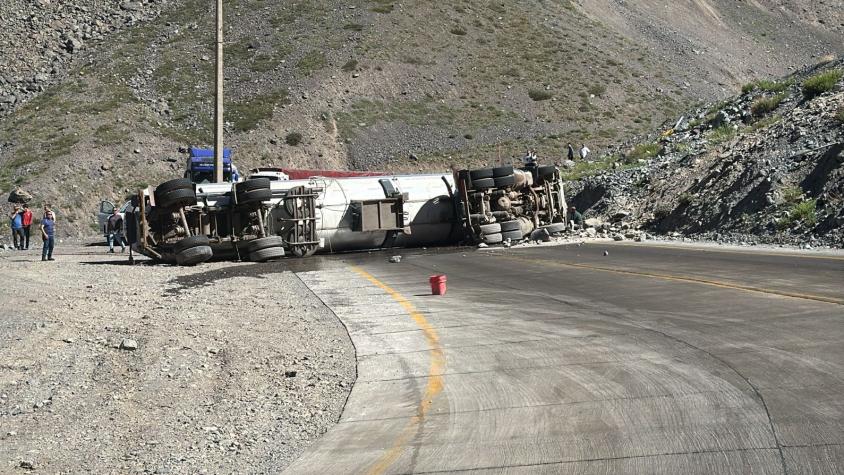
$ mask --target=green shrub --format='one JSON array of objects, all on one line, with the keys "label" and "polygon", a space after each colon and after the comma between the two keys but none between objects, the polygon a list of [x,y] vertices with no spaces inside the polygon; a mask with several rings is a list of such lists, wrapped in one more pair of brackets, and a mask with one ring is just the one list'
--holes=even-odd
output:
[{"label": "green shrub", "polygon": [[754,116],[759,117],[775,110],[785,98],[785,94],[781,93],[771,97],[760,98],[754,101],[751,106],[751,111]]},{"label": "green shrub", "polygon": [[746,84],[742,87],[742,93],[746,94],[756,89],[767,92],[771,92],[780,93],[785,91],[793,82],[791,80],[787,81],[758,80],[754,82]]},{"label": "green shrub", "polygon": [[789,204],[795,204],[801,202],[803,199],[803,189],[797,186],[793,186],[787,188],[783,190],[783,202]]},{"label": "green shrub", "polygon": [[835,118],[839,123],[844,124],[844,106],[843,106],[838,109],[838,110],[835,116]]},{"label": "green shrub", "polygon": [[737,132],[731,125],[724,125],[711,131],[709,137],[709,141],[714,144],[721,143],[731,139],[736,136]]},{"label": "green shrub", "polygon": [[543,101],[551,99],[553,97],[553,93],[547,90],[535,89],[529,90],[528,95],[532,100],[537,101]]},{"label": "green shrub", "polygon": [[297,146],[302,142],[303,138],[302,134],[297,132],[292,132],[287,134],[285,138],[286,143],[291,146]]},{"label": "green shrub", "polygon": [[833,70],[815,75],[805,81],[802,86],[803,95],[808,99],[813,98],[823,93],[831,90],[842,77],[844,75],[844,71],[840,70]]},{"label": "green shrub", "polygon": [[801,221],[805,224],[811,226],[816,224],[817,220],[816,207],[818,202],[814,199],[806,200],[794,205],[791,209],[791,218],[796,221]]},{"label": "green shrub", "polygon": [[651,144],[641,144],[634,147],[625,157],[625,162],[629,164],[635,163],[639,160],[646,160],[657,156],[661,152],[661,148],[657,143],[653,143]]}]

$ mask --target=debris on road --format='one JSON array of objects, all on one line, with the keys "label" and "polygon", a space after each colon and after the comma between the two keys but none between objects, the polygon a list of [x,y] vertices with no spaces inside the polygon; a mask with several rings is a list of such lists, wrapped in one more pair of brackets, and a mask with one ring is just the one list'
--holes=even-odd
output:
[{"label": "debris on road", "polygon": [[389,257],[389,262],[392,263],[400,263],[402,259],[402,256],[398,255],[397,255]]}]

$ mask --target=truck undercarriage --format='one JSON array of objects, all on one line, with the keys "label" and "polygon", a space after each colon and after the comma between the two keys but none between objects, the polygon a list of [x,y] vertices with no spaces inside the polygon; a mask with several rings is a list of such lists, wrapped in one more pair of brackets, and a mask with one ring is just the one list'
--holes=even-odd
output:
[{"label": "truck undercarriage", "polygon": [[192,266],[211,259],[232,259],[262,262],[290,255],[306,257],[315,253],[456,244],[485,244],[513,243],[526,239],[541,239],[565,230],[565,198],[558,170],[554,166],[500,167],[458,171],[454,174],[375,176],[340,178],[316,176],[305,179],[276,181],[258,177],[238,183],[196,184],[187,179],[173,180],[139,191],[126,215],[128,238],[134,250],[159,261]]}]

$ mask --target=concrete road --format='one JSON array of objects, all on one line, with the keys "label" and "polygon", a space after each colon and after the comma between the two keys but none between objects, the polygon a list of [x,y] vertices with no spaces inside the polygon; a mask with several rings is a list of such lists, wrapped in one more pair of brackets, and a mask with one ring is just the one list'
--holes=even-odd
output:
[{"label": "concrete road", "polygon": [[[401,264],[386,263],[390,254],[350,255],[316,261],[317,268],[298,273],[346,325],[358,352],[358,378],[339,423],[287,470],[291,473],[416,473],[469,471],[483,473],[790,473],[844,473],[844,258],[834,257],[604,244],[503,250],[452,250],[405,252]],[[429,296],[428,275],[447,274],[449,291],[442,297]]]}]

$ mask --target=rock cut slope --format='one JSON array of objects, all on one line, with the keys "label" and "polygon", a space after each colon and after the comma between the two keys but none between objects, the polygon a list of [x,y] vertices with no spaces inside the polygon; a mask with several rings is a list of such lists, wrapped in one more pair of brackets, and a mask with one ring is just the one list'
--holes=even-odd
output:
[{"label": "rock cut slope", "polygon": [[736,242],[759,242],[844,247],[844,61],[839,60],[778,81],[760,81],[746,85],[742,95],[697,111],[683,120],[682,125],[671,134],[659,135],[590,165],[593,170],[610,170],[585,177],[572,185],[572,203],[588,215],[623,222],[626,228],[642,228],[653,232]]}]

